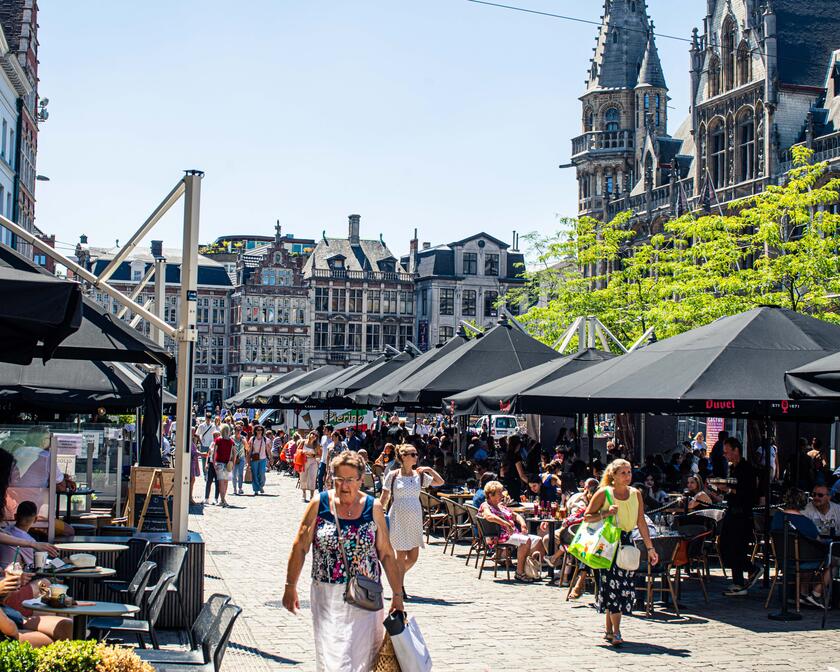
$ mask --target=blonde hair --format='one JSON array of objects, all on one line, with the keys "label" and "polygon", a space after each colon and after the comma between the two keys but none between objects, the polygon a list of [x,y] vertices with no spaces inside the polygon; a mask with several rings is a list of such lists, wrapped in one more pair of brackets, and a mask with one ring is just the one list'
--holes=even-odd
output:
[{"label": "blonde hair", "polygon": [[230,426],[227,424],[222,424],[220,428],[220,433],[222,438],[227,439],[230,437]]},{"label": "blonde hair", "polygon": [[615,473],[622,467],[630,467],[632,470],[632,466],[629,461],[622,459],[616,459],[609,463],[604,470],[600,483],[600,487],[604,487],[613,486]]},{"label": "blonde hair", "polygon": [[331,468],[333,473],[336,473],[339,467],[346,466],[351,467],[356,469],[360,478],[365,474],[365,463],[362,457],[357,452],[348,450],[342,452],[331,461]]},{"label": "blonde hair", "polygon": [[702,432],[698,432],[695,436],[693,440],[702,442],[704,440],[704,436]]},{"label": "blonde hair", "polygon": [[502,484],[498,481],[493,480],[485,484],[483,489],[484,489],[485,496],[495,494],[501,494],[504,489]]},{"label": "blonde hair", "polygon": [[410,449],[415,451],[417,451],[416,447],[412,444],[401,444],[395,447],[395,456],[398,463],[402,464],[403,456],[403,452]]}]

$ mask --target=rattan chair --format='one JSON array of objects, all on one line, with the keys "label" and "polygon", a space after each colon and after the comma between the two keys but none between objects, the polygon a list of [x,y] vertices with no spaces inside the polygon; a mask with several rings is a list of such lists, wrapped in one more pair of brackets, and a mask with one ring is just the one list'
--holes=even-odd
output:
[{"label": "rattan chair", "polygon": [[472,536],[472,525],[467,512],[463,505],[447,498],[442,498],[443,503],[447,513],[448,519],[447,523],[448,528],[443,549],[445,555],[448,546],[450,549],[450,555],[454,555],[455,542],[460,539],[465,538],[467,535]]},{"label": "rattan chair", "polygon": [[[795,575],[795,586],[794,595],[796,612],[800,612],[800,592],[802,576],[807,575],[821,574],[825,567],[827,558],[826,544],[803,536],[791,528],[788,533],[787,558],[787,570]],[[765,605],[765,609],[769,606],[780,575],[783,574],[784,564],[783,550],[784,546],[784,532],[771,529],[770,535],[775,561],[775,569],[769,593]],[[826,601],[825,593],[822,600]]]},{"label": "rattan chair", "polygon": [[498,568],[500,563],[504,562],[507,580],[510,580],[510,566],[516,555],[516,545],[505,543],[499,543],[491,544],[490,540],[498,537],[500,533],[500,529],[498,525],[487,520],[480,516],[476,519],[479,528],[484,539],[484,542],[479,563],[479,580],[480,580],[487,561],[493,562],[494,578],[497,577]]},{"label": "rattan chair", "polygon": [[442,501],[433,495],[422,490],[419,497],[424,514],[424,527],[426,534],[426,543],[429,543],[430,537],[432,531],[442,531],[446,534],[448,514],[445,511]]}]

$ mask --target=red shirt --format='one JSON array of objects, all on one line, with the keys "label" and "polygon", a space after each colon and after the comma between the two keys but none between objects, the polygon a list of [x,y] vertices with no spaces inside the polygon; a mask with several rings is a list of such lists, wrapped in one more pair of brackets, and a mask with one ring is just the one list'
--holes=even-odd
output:
[{"label": "red shirt", "polygon": [[215,462],[220,463],[227,463],[231,458],[233,447],[233,442],[230,438],[226,439],[218,436],[214,441],[215,451]]}]

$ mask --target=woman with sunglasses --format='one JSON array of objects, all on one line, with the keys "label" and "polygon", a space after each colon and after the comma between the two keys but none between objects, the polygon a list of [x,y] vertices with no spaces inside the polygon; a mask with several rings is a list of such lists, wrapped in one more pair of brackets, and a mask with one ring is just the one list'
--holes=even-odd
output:
[{"label": "woman with sunglasses", "polygon": [[[384,478],[381,502],[383,509],[387,510],[388,503],[393,500],[393,504],[390,513],[390,528],[391,540],[403,577],[414,565],[418,560],[420,547],[424,547],[423,538],[423,521],[420,491],[431,486],[436,487],[443,485],[444,480],[432,467],[418,467],[418,455],[416,447],[410,444],[404,444],[397,447],[396,456],[400,468],[388,472]],[[403,587],[403,600],[408,598]]]}]

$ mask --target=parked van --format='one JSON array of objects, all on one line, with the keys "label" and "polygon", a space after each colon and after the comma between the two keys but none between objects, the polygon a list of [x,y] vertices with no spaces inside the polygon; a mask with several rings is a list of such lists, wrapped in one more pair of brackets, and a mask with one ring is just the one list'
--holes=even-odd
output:
[{"label": "parked van", "polygon": [[519,428],[516,416],[512,415],[493,415],[489,416],[482,416],[467,430],[472,434],[479,435],[483,431],[489,430],[490,435],[495,439],[514,435],[519,433]]},{"label": "parked van", "polygon": [[295,429],[307,430],[316,428],[321,420],[337,429],[346,429],[352,427],[357,427],[363,431],[374,425],[375,415],[373,411],[363,410],[332,410],[328,412],[324,410],[302,410],[297,417],[293,409],[267,409],[258,416],[257,421],[268,428],[282,428],[288,431]]}]

